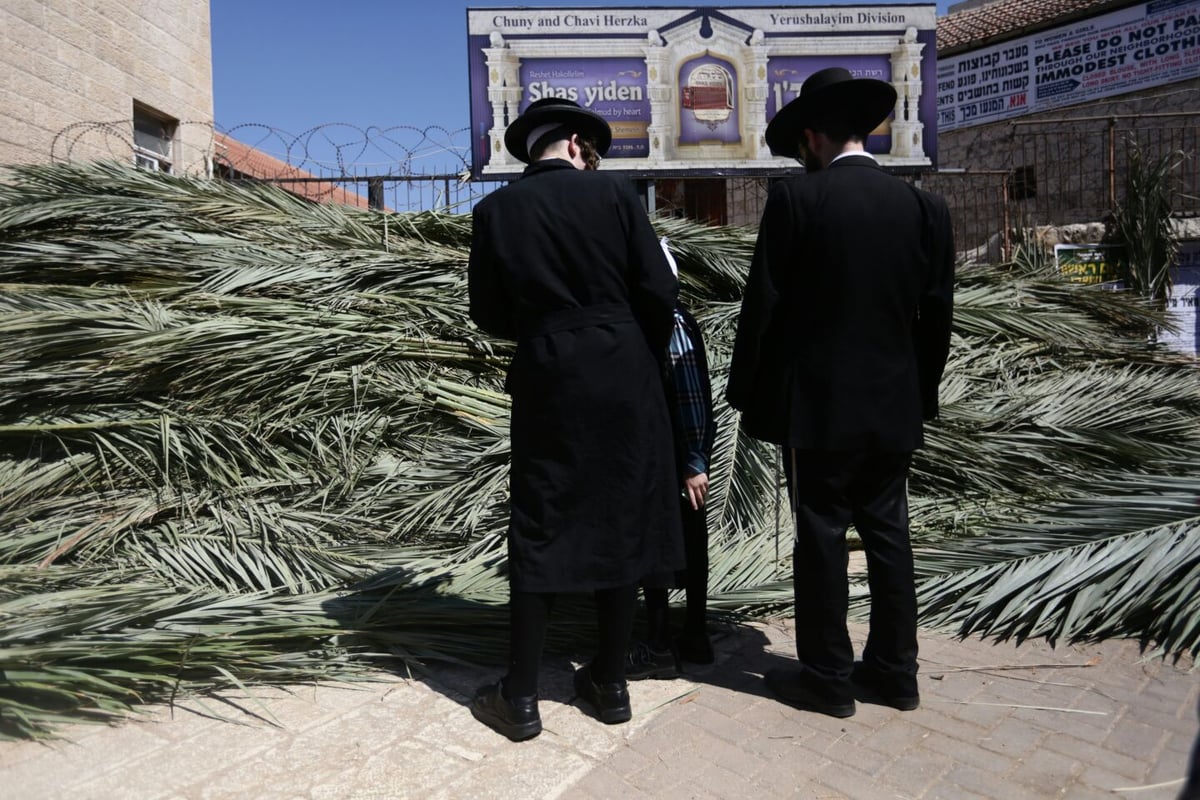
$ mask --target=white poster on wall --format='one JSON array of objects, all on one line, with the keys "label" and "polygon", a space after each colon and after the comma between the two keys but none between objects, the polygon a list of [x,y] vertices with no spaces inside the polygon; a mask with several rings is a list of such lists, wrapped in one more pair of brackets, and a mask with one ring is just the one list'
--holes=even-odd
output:
[{"label": "white poster on wall", "polygon": [[1167,311],[1179,330],[1174,333],[1163,331],[1158,339],[1171,349],[1195,355],[1200,354],[1200,316],[1197,312],[1197,307],[1200,302],[1200,241],[1191,240],[1181,242],[1177,266],[1172,271],[1173,284]]},{"label": "white poster on wall", "polygon": [[1158,0],[1122,9],[988,47],[937,60],[938,130],[947,131],[1085,102],[1200,76],[1200,0]]}]

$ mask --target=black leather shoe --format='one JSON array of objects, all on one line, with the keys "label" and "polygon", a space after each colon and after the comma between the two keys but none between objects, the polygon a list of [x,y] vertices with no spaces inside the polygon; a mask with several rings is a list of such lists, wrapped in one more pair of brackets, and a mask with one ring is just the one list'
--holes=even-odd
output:
[{"label": "black leather shoe", "polygon": [[[856,662],[852,673],[851,680],[856,699],[865,703],[888,706],[903,711],[915,710],[920,704],[919,693],[913,688],[899,688],[896,681],[889,681],[861,662]],[[915,679],[906,678],[905,683],[915,683]]]},{"label": "black leather shoe", "polygon": [[523,741],[537,736],[542,730],[542,724],[538,708],[538,695],[507,699],[503,697],[501,681],[495,684],[482,686],[478,689],[470,707],[472,715],[479,721],[513,741]]},{"label": "black leather shoe", "polygon": [[638,642],[630,646],[626,656],[625,673],[626,680],[659,679],[672,679],[678,677],[680,673],[676,656],[671,648],[656,649],[647,642]]},{"label": "black leather shoe", "polygon": [[630,701],[626,681],[600,684],[593,683],[589,665],[585,665],[574,672],[574,686],[578,696],[593,706],[600,720],[607,724],[616,724],[628,721],[632,718]]},{"label": "black leather shoe", "polygon": [[774,669],[765,673],[764,680],[769,689],[782,701],[794,707],[839,718],[854,716],[856,710],[854,699],[844,700],[825,696],[807,685],[798,670]]}]

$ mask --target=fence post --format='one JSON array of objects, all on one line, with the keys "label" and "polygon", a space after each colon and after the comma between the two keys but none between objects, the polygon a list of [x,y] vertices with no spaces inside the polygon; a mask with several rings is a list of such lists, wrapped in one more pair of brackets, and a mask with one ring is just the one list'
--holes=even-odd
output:
[{"label": "fence post", "polygon": [[373,177],[368,180],[368,205],[371,210],[382,210],[385,208],[384,195],[384,186],[382,177]]},{"label": "fence post", "polygon": [[1109,210],[1116,209],[1116,147],[1115,143],[1116,123],[1115,116],[1108,119],[1107,133],[1108,139],[1108,172],[1109,194]]},{"label": "fence post", "polygon": [[1002,260],[1006,262],[1010,260],[1012,256],[1011,231],[1011,224],[1009,182],[1007,178],[1000,182],[1002,214]]}]

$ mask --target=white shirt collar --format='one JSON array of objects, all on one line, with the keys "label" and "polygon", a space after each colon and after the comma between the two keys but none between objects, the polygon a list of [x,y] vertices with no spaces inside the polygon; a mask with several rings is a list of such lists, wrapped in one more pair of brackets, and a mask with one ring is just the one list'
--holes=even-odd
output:
[{"label": "white shirt collar", "polygon": [[854,156],[864,156],[878,163],[877,159],[870,153],[864,150],[860,151],[855,151],[843,152],[831,159],[830,164],[831,164],[842,158]]}]

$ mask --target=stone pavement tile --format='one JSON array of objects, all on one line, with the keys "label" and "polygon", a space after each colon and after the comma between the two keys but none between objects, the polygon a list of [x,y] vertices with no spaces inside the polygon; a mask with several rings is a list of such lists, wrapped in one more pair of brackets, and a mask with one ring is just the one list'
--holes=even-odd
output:
[{"label": "stone pavement tile", "polygon": [[1160,727],[1146,724],[1127,717],[1120,720],[1103,742],[1104,748],[1125,754],[1148,763],[1152,762],[1165,744],[1168,734]]},{"label": "stone pavement tile", "polygon": [[1034,793],[1025,787],[1012,783],[996,773],[970,766],[961,764],[952,766],[942,778],[939,785],[960,787],[968,792],[994,800],[1046,800],[1045,796]]},{"label": "stone pavement tile", "polygon": [[[653,763],[646,768],[625,777],[625,780],[639,790],[644,792],[653,797],[661,797],[678,786],[684,777],[675,770],[669,768],[665,760]],[[586,778],[582,785],[589,786]]]},{"label": "stone pavement tile", "polygon": [[155,748],[135,750],[136,758],[101,774],[91,774],[72,764],[64,788],[64,795],[103,798],[157,798],[169,792],[182,792],[200,776],[237,769],[239,765],[248,763],[277,744],[290,738],[291,734],[280,728],[249,724],[228,724],[220,730],[219,736],[199,735],[191,739],[165,746],[160,742]]},{"label": "stone pavement tile", "polygon": [[1178,756],[1189,757],[1196,744],[1200,744],[1200,726],[1194,726],[1194,730],[1187,734],[1171,733],[1165,746],[1164,753],[1174,754]]},{"label": "stone pavement tile", "polygon": [[708,733],[728,743],[736,745],[752,737],[754,732],[754,727],[741,720],[731,718],[725,714],[697,703],[693,703],[688,706],[686,721]]},{"label": "stone pavement tile", "polygon": [[990,735],[990,729],[969,721],[951,715],[947,712],[954,707],[950,704],[937,702],[925,695],[922,699],[922,705],[918,710],[906,713],[903,718],[909,724],[923,728],[928,731],[935,731],[962,741],[976,744],[984,737]]},{"label": "stone pavement tile", "polygon": [[[1121,663],[1115,653],[1108,654],[1094,666],[1084,671],[1081,677],[1089,681],[1094,692],[1117,704],[1126,705],[1137,699],[1152,679],[1146,674],[1147,664],[1139,664]],[[1130,659],[1141,660],[1140,656],[1132,653]]]},{"label": "stone pavement tile", "polygon": [[1096,703],[1096,696],[1093,692],[1089,697],[1088,707],[1079,709],[1090,713],[1064,713],[1055,726],[1056,731],[1067,731],[1080,738],[1101,744],[1120,722],[1124,707],[1117,703]]},{"label": "stone pavement tile", "polygon": [[1187,773],[1192,743],[1192,738],[1173,735],[1167,746],[1154,762],[1150,768],[1142,773],[1142,778],[1146,783],[1153,784],[1182,779]]},{"label": "stone pavement tile", "polygon": [[1040,727],[1032,725],[1028,717],[1020,718],[1010,714],[995,724],[988,735],[978,741],[980,746],[1011,760],[1017,760],[1031,754],[1038,746],[1047,732]]},{"label": "stone pavement tile", "polygon": [[1073,758],[1085,764],[1103,764],[1105,768],[1130,780],[1136,780],[1144,774],[1146,767],[1144,762],[1119,752],[1115,752],[1100,745],[1081,739],[1073,732],[1053,732],[1043,740],[1043,747],[1050,751],[1059,753]]},{"label": "stone pavement tile", "polygon": [[491,798],[495,800],[524,800],[559,796],[595,767],[595,762],[565,749],[558,751],[553,758],[547,759],[545,747],[524,747],[534,742],[502,747],[459,777],[448,774],[439,790],[424,795],[425,800],[455,800],[459,798]]},{"label": "stone pavement tile", "polygon": [[1174,676],[1161,673],[1149,682],[1139,696],[1137,705],[1131,710],[1140,717],[1144,714],[1158,720],[1173,718],[1194,724],[1196,720],[1196,692],[1200,690],[1200,676],[1197,676],[1196,684],[1191,693],[1181,698],[1177,689],[1172,680]]},{"label": "stone pavement tile", "polygon": [[1157,790],[1145,790],[1134,792],[1116,792],[1116,790],[1145,785],[1143,781],[1131,781],[1126,777],[1110,771],[1099,765],[1088,763],[1078,776],[1075,785],[1084,790],[1092,790],[1102,793],[1103,797],[1112,798],[1116,797],[1135,798],[1139,800],[1174,800],[1177,793],[1178,785],[1173,790],[1165,788]]},{"label": "stone pavement tile", "polygon": [[998,675],[975,699],[1010,704],[1014,707],[1029,706],[1034,707],[1099,708],[1101,704],[1097,703],[1090,695],[1088,687],[1062,681],[1048,682],[1040,682],[1038,675],[1041,670],[1031,670],[1024,676],[1014,676],[1006,673]]},{"label": "stone pavement tile", "polygon": [[944,754],[934,752],[914,743],[898,756],[889,767],[879,775],[879,782],[911,797],[921,797],[947,773],[954,765],[953,760]]},{"label": "stone pavement tile", "polygon": [[732,719],[758,729],[780,726],[786,729],[785,735],[798,739],[807,739],[817,735],[818,731],[801,720],[797,722],[795,712],[788,706],[776,700],[759,697],[748,698],[745,707],[733,715]]},{"label": "stone pavement tile", "polygon": [[[8,751],[2,773],[2,785],[10,788],[21,798],[65,798],[68,783],[77,784],[90,778],[121,770],[126,764],[137,761],[146,751],[154,751],[163,746],[162,740],[150,733],[145,725],[129,722],[122,725],[103,728],[104,735],[39,742],[24,741],[4,744],[4,749]],[[98,729],[89,725],[80,730],[95,734]]]},{"label": "stone pavement tile", "polygon": [[1112,800],[1116,796],[1112,792],[1076,783],[1069,787],[1067,787],[1059,797],[1059,800]]},{"label": "stone pavement tile", "polygon": [[[1004,704],[997,704],[985,699],[953,701],[941,701],[937,698],[931,698],[929,704],[952,718],[968,723],[985,730],[985,738],[991,737],[996,728],[1011,716],[1012,709]],[[922,697],[922,703],[927,702]]]},{"label": "stone pavement tile", "polygon": [[679,762],[685,763],[692,758],[698,759],[705,765],[710,765],[747,780],[768,763],[764,758],[744,751],[739,745],[713,736],[702,728],[688,740],[686,747],[681,749],[670,761],[670,766],[674,767]]},{"label": "stone pavement tile", "polygon": [[862,741],[865,737],[873,733],[874,729],[867,725],[857,722],[857,717],[838,719],[819,714],[787,708],[792,720],[815,728],[816,735],[805,739],[802,743],[803,747],[810,749],[819,754],[834,757],[834,750],[845,750],[844,743],[848,740],[854,742]]},{"label": "stone pavement tile", "polygon": [[[757,789],[755,796],[761,798],[778,798],[801,797],[810,799],[816,796],[820,786],[813,782],[818,769],[831,763],[827,761],[813,766],[811,772],[793,769],[794,765],[788,762],[782,762],[771,766],[754,776],[753,784]],[[820,796],[840,795],[831,789]]]},{"label": "stone pavement tile", "polygon": [[649,757],[630,746],[627,739],[611,754],[605,759],[604,766],[606,770],[622,778],[649,767],[656,763],[658,759]]},{"label": "stone pavement tile", "polygon": [[959,701],[969,701],[979,696],[994,679],[972,672],[941,673],[933,672],[928,674],[918,673],[918,686],[923,701],[928,698],[944,702]]},{"label": "stone pavement tile", "polygon": [[1005,762],[994,752],[978,745],[975,741],[965,740],[939,732],[931,732],[922,742],[922,747],[951,759],[953,762],[991,771],[999,771]]},{"label": "stone pavement tile", "polygon": [[829,760],[823,756],[818,756],[810,749],[803,747],[805,736],[779,730],[772,729],[758,732],[755,736],[740,743],[741,750],[755,754],[769,763],[780,761],[786,762],[798,758],[814,758],[823,763]]},{"label": "stone pavement tile", "polygon": [[858,740],[864,746],[880,753],[898,754],[910,745],[922,740],[930,735],[930,731],[912,724],[908,719],[921,714],[920,710],[911,712],[899,713],[893,711],[891,718],[878,728],[868,732]]},{"label": "stone pavement tile", "polygon": [[[886,798],[896,798],[896,800],[913,800],[914,795],[899,792],[892,787],[884,785],[876,778],[841,763],[833,763],[820,770],[815,779],[819,785],[833,790],[849,800],[882,800]],[[814,796],[820,796],[818,792],[814,791]]]},{"label": "stone pavement tile", "polygon": [[676,752],[669,761],[656,766],[654,771],[670,773],[671,794],[678,796],[709,796],[723,798],[745,797],[753,783],[751,776],[736,773],[713,761],[711,755],[700,750],[687,749]]},{"label": "stone pavement tile", "polygon": [[817,753],[835,763],[851,764],[858,771],[872,777],[877,777],[889,768],[895,759],[894,753],[880,752],[864,745],[860,739],[849,737],[832,743]]},{"label": "stone pavement tile", "polygon": [[[1155,710],[1139,705],[1126,707],[1120,720],[1122,724],[1131,723],[1141,723],[1163,731],[1170,736],[1193,737],[1200,725],[1197,719],[1197,705],[1194,698],[1190,698],[1172,712],[1161,706]],[[1194,679],[1200,686],[1200,673]]]},{"label": "stone pavement tile", "polygon": [[958,786],[940,784],[931,788],[920,800],[990,800],[987,797],[970,792]]},{"label": "stone pavement tile", "polygon": [[567,788],[560,796],[561,800],[589,800],[593,798],[600,800],[608,800],[612,798],[622,798],[622,800],[650,800],[653,796],[630,784],[620,772],[615,771],[608,765],[602,765],[587,774],[586,780]]},{"label": "stone pavement tile", "polygon": [[1082,772],[1085,765],[1076,759],[1042,748],[1023,759],[1005,776],[1019,785],[1028,787],[1041,796],[1046,797],[1053,797],[1065,787],[1074,783],[1076,776]]}]

